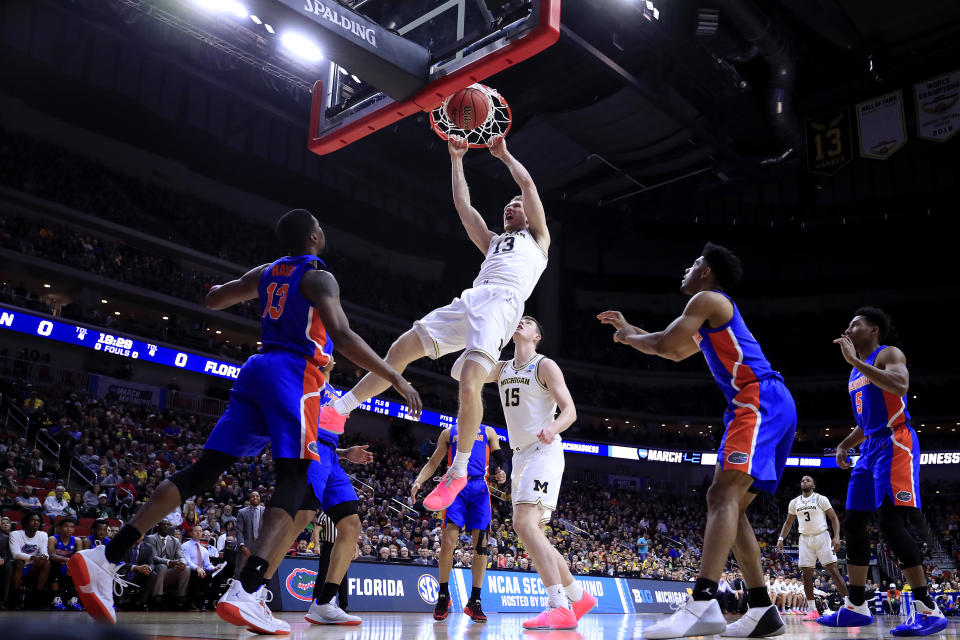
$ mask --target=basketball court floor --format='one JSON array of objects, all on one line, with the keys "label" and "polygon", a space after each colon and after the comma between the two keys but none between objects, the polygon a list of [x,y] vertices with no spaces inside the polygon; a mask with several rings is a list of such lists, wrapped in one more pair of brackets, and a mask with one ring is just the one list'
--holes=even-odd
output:
[{"label": "basketball court floor", "polygon": [[[429,614],[361,613],[363,624],[353,627],[317,627],[305,622],[302,613],[289,612],[276,614],[292,625],[291,640],[496,640],[512,638],[525,638],[529,640],[623,640],[643,637],[643,630],[661,617],[653,614],[619,615],[590,615],[583,619],[576,631],[523,631],[521,624],[529,615],[524,614],[493,614],[486,624],[475,624],[462,614],[452,613],[445,621],[435,622]],[[255,634],[224,622],[213,612],[196,613],[122,612],[119,624],[128,631],[152,640],[237,639],[253,638]],[[826,640],[844,638],[872,639],[890,638],[889,630],[901,622],[899,617],[881,616],[869,627],[841,629],[828,629],[811,622],[804,622],[797,616],[787,616],[788,631],[783,639]],[[19,614],[7,613],[0,615],[0,629],[4,618],[9,620],[15,616],[29,617],[53,625],[90,625],[95,624],[81,612],[36,612]],[[947,629],[931,638],[960,638],[960,620],[953,618]]]}]

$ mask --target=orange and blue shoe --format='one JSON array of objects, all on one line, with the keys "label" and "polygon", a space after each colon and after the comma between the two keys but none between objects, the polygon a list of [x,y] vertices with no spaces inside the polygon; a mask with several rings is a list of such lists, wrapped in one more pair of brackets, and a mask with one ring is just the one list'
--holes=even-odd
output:
[{"label": "orange and blue shoe", "polygon": [[343,433],[348,415],[343,415],[338,412],[330,405],[325,405],[320,408],[319,420],[318,421],[320,428],[337,433]]},{"label": "orange and blue shoe", "polygon": [[447,508],[452,504],[456,497],[466,485],[469,479],[467,475],[455,477],[449,468],[437,486],[423,501],[424,506],[427,510],[436,512],[441,511]]},{"label": "orange and blue shoe", "polygon": [[891,630],[891,634],[898,637],[909,636],[924,636],[938,633],[947,627],[948,623],[947,619],[936,604],[932,609],[926,606],[922,601],[914,600],[911,614],[905,623],[898,626]]},{"label": "orange and blue shoe", "polygon": [[572,610],[577,620],[578,621],[598,604],[596,597],[584,590],[583,596],[575,602],[570,603]]},{"label": "orange and blue shoe", "polygon": [[545,629],[557,630],[570,629],[576,629],[578,622],[577,618],[572,610],[566,608],[556,607],[550,607],[537,616],[522,623],[523,628],[528,630]]}]

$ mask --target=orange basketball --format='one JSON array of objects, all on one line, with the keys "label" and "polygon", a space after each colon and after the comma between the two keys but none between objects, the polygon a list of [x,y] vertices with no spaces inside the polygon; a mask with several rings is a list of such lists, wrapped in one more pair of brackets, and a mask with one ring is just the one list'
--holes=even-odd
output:
[{"label": "orange basketball", "polygon": [[489,102],[487,96],[482,90],[472,87],[468,87],[459,91],[448,99],[446,106],[446,113],[451,122],[458,128],[464,130],[472,130],[484,123],[487,118],[489,109]]}]

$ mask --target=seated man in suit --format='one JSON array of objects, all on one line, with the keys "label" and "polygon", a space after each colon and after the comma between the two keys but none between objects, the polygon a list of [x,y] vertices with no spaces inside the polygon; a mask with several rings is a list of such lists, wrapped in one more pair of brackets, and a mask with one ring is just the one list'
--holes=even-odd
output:
[{"label": "seated man in suit", "polygon": [[121,559],[122,564],[117,572],[123,579],[137,587],[136,593],[125,591],[123,604],[130,610],[145,610],[148,596],[147,582],[153,572],[154,547],[144,542],[144,537],[141,537]]},{"label": "seated man in suit", "polygon": [[153,598],[155,606],[159,606],[167,586],[176,585],[177,608],[184,609],[186,605],[186,595],[190,577],[190,571],[185,563],[180,542],[172,534],[172,528],[170,522],[166,520],[162,520],[157,527],[158,533],[144,537],[144,543],[153,547],[152,572],[149,576],[146,585],[147,596]]},{"label": "seated man in suit", "polygon": [[202,543],[203,528],[199,523],[191,528],[190,537],[182,546],[184,560],[190,572],[189,590],[190,594],[189,601],[189,610],[199,609],[204,610],[215,608],[215,601],[211,606],[209,594],[213,578],[213,573],[216,567],[211,563],[208,550]]}]

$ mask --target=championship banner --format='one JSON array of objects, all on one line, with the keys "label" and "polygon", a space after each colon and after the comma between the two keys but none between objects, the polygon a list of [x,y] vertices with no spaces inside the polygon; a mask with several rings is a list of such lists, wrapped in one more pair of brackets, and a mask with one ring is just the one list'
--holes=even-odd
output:
[{"label": "championship banner", "polygon": [[865,158],[886,159],[906,143],[906,131],[903,108],[902,92],[898,90],[858,104],[856,110],[860,141],[860,155]]},{"label": "championship banner", "polygon": [[831,175],[853,160],[852,126],[849,107],[845,106],[838,110],[815,118],[810,118],[805,121],[806,155],[807,167],[810,172],[826,175]]},{"label": "championship banner", "polygon": [[918,137],[928,140],[942,142],[951,138],[960,128],[960,70],[914,85],[917,119]]}]

